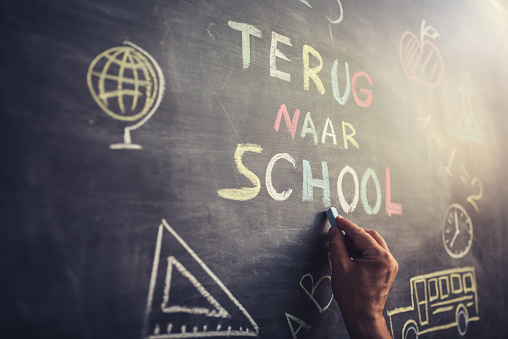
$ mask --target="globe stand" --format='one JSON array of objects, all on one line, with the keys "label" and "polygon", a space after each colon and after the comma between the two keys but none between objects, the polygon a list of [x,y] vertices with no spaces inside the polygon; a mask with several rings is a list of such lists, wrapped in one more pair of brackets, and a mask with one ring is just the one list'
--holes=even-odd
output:
[{"label": "globe stand", "polygon": [[110,145],[110,149],[142,149],[142,146],[137,144],[132,144],[130,132],[130,128],[126,127],[124,130],[124,143],[112,144]]}]

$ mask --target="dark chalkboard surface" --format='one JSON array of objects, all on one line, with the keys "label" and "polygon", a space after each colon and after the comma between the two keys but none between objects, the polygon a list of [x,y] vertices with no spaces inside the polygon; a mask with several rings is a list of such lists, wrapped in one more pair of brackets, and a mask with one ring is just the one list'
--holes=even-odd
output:
[{"label": "dark chalkboard surface", "polygon": [[386,321],[395,338],[418,333],[421,338],[505,338],[508,312],[507,258],[508,222],[505,170],[507,166],[508,8],[499,1],[351,1],[343,0],[225,1],[8,1],[0,2],[1,69],[0,84],[2,174],[1,336],[12,338],[197,338],[226,336],[272,338],[348,338],[340,312],[330,293],[326,209],[331,206],[359,225],[377,230],[386,240],[401,267],[386,303]]}]

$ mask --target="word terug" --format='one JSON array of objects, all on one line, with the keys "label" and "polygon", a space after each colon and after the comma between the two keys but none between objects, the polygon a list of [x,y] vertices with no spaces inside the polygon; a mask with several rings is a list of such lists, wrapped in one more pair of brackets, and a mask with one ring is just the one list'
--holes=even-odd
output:
[{"label": "word terug", "polygon": [[[354,99],[358,106],[363,107],[369,107],[372,103],[372,91],[369,89],[360,88],[359,92],[363,94],[365,98],[359,98],[356,87],[356,83],[360,77],[364,77],[372,86],[372,81],[369,75],[364,71],[357,71],[350,78],[348,62],[344,62],[346,77],[347,82],[342,96],[340,95],[337,72],[339,60],[335,59],[331,69],[331,80],[333,96],[340,105],[345,105],[352,89]],[[323,65],[323,61],[322,57],[318,51],[309,45],[303,45],[302,49],[303,65],[303,82],[304,90],[310,91],[310,79],[314,83],[318,91],[321,95],[325,95],[325,88],[318,74],[322,69]],[[290,82],[292,75],[277,68],[277,58],[290,62],[292,61],[277,47],[279,43],[289,46],[293,46],[290,38],[272,31],[270,50],[269,56],[270,62],[270,76]],[[262,32],[254,26],[249,24],[229,21],[227,25],[236,30],[241,31],[242,35],[242,61],[244,70],[249,68],[251,59],[250,44],[250,36],[263,38]],[[310,67],[310,55],[318,62],[318,66]]]}]

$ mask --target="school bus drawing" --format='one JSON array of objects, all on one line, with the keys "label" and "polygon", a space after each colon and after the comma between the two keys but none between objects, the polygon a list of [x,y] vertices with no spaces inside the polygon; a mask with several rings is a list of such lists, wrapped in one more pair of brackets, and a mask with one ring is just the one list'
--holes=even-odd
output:
[{"label": "school bus drawing", "polygon": [[465,335],[469,321],[479,321],[477,288],[475,271],[474,267],[464,267],[445,270],[417,276],[410,278],[411,298],[411,306],[396,308],[387,312],[390,322],[392,338],[412,339],[424,334],[449,328],[456,327],[460,335]]}]

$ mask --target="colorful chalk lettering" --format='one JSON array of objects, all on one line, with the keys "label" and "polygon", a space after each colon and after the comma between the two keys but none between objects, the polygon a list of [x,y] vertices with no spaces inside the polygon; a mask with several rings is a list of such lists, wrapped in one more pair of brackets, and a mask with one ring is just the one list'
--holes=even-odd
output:
[{"label": "colorful chalk lettering", "polygon": [[[367,72],[362,70],[355,72],[351,78],[349,75],[349,66],[347,62],[344,62],[346,77],[346,83],[343,95],[340,95],[338,80],[338,60],[334,59],[330,73],[333,97],[339,104],[344,105],[347,101],[352,91],[357,106],[365,108],[371,106],[373,99],[373,94],[371,90],[367,88],[356,88],[356,83],[361,78],[365,78],[370,86],[374,83]],[[319,94],[323,95],[327,92],[319,74],[326,64],[321,55],[317,49],[307,44],[302,44],[302,65],[303,87],[303,91],[311,91],[311,80]],[[289,82],[291,82],[291,73],[289,72],[280,70],[277,66],[277,58],[290,63],[291,59],[279,49],[279,44],[286,45],[285,50],[292,48],[291,38],[272,30],[269,53],[269,75],[274,78]],[[252,25],[233,21],[229,21],[228,24],[232,29],[242,32],[242,59],[243,69],[249,68],[251,62],[250,35],[263,39],[263,34],[259,29]],[[332,23],[339,23],[342,19],[342,6],[338,0],[341,11],[341,18],[334,20],[327,18]],[[363,98],[359,97],[358,92],[365,97]]]},{"label": "colorful chalk lettering", "polygon": [[314,187],[321,188],[322,190],[322,197],[323,203],[325,207],[330,207],[330,190],[329,181],[328,166],[326,161],[321,161],[322,179],[314,178],[312,172],[310,162],[304,159],[303,162],[303,184],[302,201],[307,201],[312,202],[314,194]]},{"label": "colorful chalk lettering", "polygon": [[262,32],[254,26],[249,24],[236,22],[232,21],[229,21],[228,24],[231,28],[242,32],[242,56],[243,68],[245,69],[249,68],[250,64],[250,57],[251,55],[250,50],[250,36],[252,35],[259,38],[263,38]]},{"label": "colorful chalk lettering", "polygon": [[295,109],[292,120],[290,119],[289,114],[287,108],[285,104],[282,104],[279,109],[277,115],[274,125],[274,128],[278,133],[282,116],[283,114],[284,116],[285,122],[288,129],[291,135],[292,139],[294,139],[300,113],[300,109]]},{"label": "colorful chalk lettering", "polygon": [[[337,196],[341,207],[344,213],[352,213],[356,208],[360,199],[364,210],[369,215],[377,215],[382,203],[381,187],[376,172],[371,168],[367,168],[359,184],[357,173],[352,167],[346,165],[340,172],[337,178]],[[320,166],[315,164],[312,166],[310,160],[302,159],[302,202],[314,202],[315,188],[320,189],[322,194],[322,202],[325,207],[331,207],[330,179],[328,163],[322,160]],[[245,152],[262,153],[261,146],[253,144],[238,144],[234,155],[234,159],[238,172],[247,178],[254,186],[246,187],[222,189],[217,191],[219,197],[230,200],[245,201],[253,199],[258,196],[261,186],[259,177],[246,167],[241,160]],[[274,155],[266,166],[265,177],[265,183],[266,189],[271,198],[280,202],[288,200],[293,192],[293,187],[281,192],[277,191],[272,179],[272,173],[278,160],[288,161],[296,171],[297,167],[294,157],[287,153],[279,153]],[[386,212],[390,217],[395,214],[400,215],[402,211],[402,205],[391,201],[391,185],[390,170],[386,166]],[[354,189],[352,202],[347,203],[343,189],[343,182],[345,174],[350,174],[354,182]],[[367,194],[370,180],[374,184],[375,200],[373,208]],[[473,203],[477,196],[470,197]],[[476,180],[472,185],[481,183]]]},{"label": "colorful chalk lettering", "polygon": [[[303,60],[303,82],[304,90],[309,91],[310,87],[310,79],[312,79],[318,91],[321,95],[325,94],[325,89],[323,84],[318,75],[317,75],[321,70],[323,66],[323,60],[319,52],[312,47],[308,45],[304,45],[302,54]],[[318,60],[319,64],[316,66],[311,68],[310,66],[309,54],[312,54],[313,57]]]},{"label": "colorful chalk lettering", "polygon": [[277,43],[280,42],[287,45],[292,46],[291,42],[289,38],[275,32],[272,32],[272,37],[270,51],[270,76],[278,78],[290,82],[290,74],[282,71],[278,70],[276,66],[276,58],[280,58],[287,61],[292,61],[288,57],[277,48]]},{"label": "colorful chalk lettering", "polygon": [[250,152],[261,153],[262,149],[261,145],[251,144],[238,144],[234,154],[234,161],[237,167],[239,173],[245,176],[254,186],[252,187],[245,187],[229,189],[222,189],[217,192],[219,197],[232,200],[243,201],[249,200],[257,196],[259,192],[261,187],[259,178],[251,171],[245,167],[242,161],[242,158],[245,152]]}]

